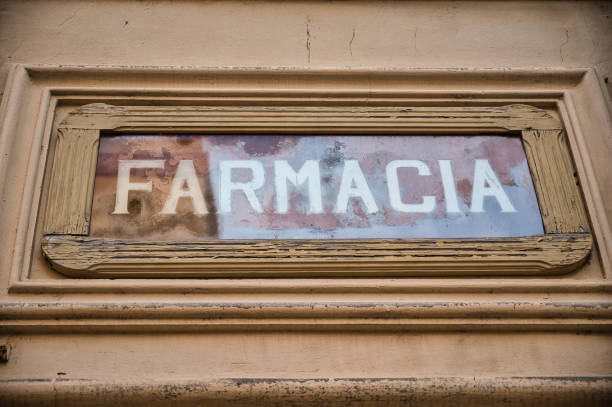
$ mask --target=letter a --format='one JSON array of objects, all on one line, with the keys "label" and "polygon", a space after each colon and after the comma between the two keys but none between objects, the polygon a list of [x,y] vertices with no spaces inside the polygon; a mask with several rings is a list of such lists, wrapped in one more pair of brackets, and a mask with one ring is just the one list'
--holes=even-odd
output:
[{"label": "letter a", "polygon": [[[336,204],[334,211],[336,213],[346,213],[349,198],[354,197],[361,198],[366,206],[366,211],[369,215],[377,212],[378,208],[357,160],[346,160],[343,172],[342,179]],[[356,187],[352,187],[354,183]]]},{"label": "letter a", "polygon": [[193,203],[194,213],[201,215],[208,214],[204,199],[192,160],[180,160],[176,174],[172,182],[171,188],[161,213],[164,214],[176,214],[176,207],[181,197],[191,198]]},{"label": "letter a", "polygon": [[502,212],[516,212],[516,211],[503,189],[502,185],[490,165],[487,159],[477,159],[475,163],[474,183],[473,184],[472,199],[471,212],[484,212],[483,206],[484,196],[492,196],[496,198],[501,208]]}]

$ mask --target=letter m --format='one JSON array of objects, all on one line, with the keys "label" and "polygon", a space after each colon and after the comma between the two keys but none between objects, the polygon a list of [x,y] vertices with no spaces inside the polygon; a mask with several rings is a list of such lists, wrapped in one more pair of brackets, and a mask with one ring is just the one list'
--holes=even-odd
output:
[{"label": "letter m", "polygon": [[283,214],[288,213],[289,200],[287,183],[289,182],[295,186],[298,186],[308,181],[309,205],[309,213],[323,213],[322,197],[320,181],[319,160],[306,160],[302,167],[296,173],[286,160],[276,160],[274,164],[275,168],[275,179],[276,213]]}]

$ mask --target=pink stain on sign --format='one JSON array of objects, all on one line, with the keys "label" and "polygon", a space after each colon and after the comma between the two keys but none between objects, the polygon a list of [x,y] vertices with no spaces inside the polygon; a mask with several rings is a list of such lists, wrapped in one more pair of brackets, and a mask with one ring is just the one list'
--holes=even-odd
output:
[{"label": "pink stain on sign", "polygon": [[206,135],[154,136],[125,135],[101,138],[96,176],[91,227],[91,236],[160,239],[391,238],[432,237],[493,237],[543,234],[542,223],[525,155],[519,138],[504,136],[395,136],[325,135],[303,136],[261,135]]}]

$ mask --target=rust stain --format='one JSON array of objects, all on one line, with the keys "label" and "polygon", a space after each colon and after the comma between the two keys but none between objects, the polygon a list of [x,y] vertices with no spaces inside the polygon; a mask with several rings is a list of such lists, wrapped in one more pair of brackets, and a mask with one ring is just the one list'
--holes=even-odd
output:
[{"label": "rust stain", "polygon": [[463,178],[457,182],[456,187],[457,193],[461,199],[469,205],[471,205],[471,196],[473,187],[471,179]]},{"label": "rust stain", "polygon": [[[165,136],[140,136],[124,137],[101,137],[94,192],[90,234],[95,236],[110,237],[187,238],[218,238],[218,224],[216,214],[216,207],[211,186],[207,153],[194,146],[200,139],[196,136],[183,136],[177,137]],[[201,183],[201,187],[209,214],[205,215],[197,215],[193,213],[193,206],[189,199],[179,199],[177,206],[177,216],[159,214],[160,213],[181,159],[192,159]],[[165,169],[131,169],[130,182],[152,182],[152,192],[130,191],[128,203],[128,214],[112,215],[116,199],[118,160],[153,160],[164,159]]]}]

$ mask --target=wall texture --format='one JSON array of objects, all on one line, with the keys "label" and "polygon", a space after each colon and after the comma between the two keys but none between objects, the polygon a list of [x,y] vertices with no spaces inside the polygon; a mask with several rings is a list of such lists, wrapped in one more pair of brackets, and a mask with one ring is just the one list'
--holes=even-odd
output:
[{"label": "wall texture", "polygon": [[609,2],[567,1],[470,1],[453,2],[339,1],[141,1],[4,1],[0,3],[0,83],[4,83],[9,63],[67,64],[140,66],[263,67],[346,68],[441,68],[595,67],[604,78],[612,75],[612,6]]}]

